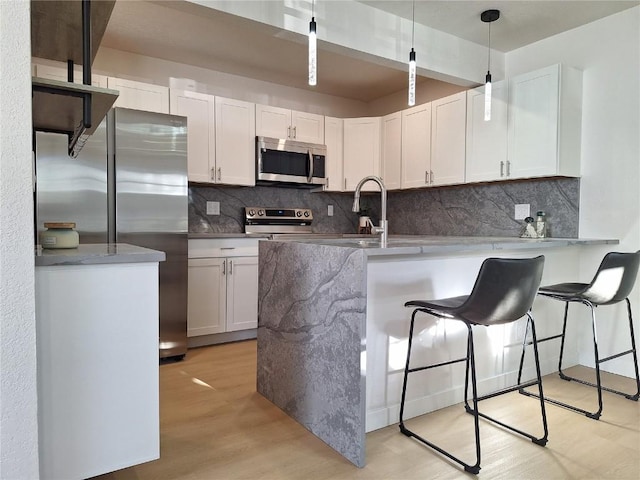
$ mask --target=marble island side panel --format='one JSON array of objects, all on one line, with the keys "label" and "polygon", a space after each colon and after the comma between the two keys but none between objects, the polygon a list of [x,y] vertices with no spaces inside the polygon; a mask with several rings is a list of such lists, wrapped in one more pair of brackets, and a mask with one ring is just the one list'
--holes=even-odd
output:
[{"label": "marble island side panel", "polygon": [[366,332],[366,256],[364,250],[293,242],[260,242],[259,259],[259,314],[257,338],[257,391],[357,466],[362,467],[365,463],[365,387],[364,366],[362,362]]}]

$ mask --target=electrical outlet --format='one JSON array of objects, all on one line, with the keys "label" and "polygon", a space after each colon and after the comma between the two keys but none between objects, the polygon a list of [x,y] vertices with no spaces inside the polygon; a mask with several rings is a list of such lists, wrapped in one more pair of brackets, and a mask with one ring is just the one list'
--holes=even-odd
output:
[{"label": "electrical outlet", "polygon": [[518,220],[522,220],[530,216],[530,204],[515,204],[515,219]]},{"label": "electrical outlet", "polygon": [[327,210],[327,215],[330,217],[334,215],[334,210],[333,205],[328,205]]},{"label": "electrical outlet", "polygon": [[220,202],[208,201],[206,203],[206,214],[209,215],[220,215]]}]

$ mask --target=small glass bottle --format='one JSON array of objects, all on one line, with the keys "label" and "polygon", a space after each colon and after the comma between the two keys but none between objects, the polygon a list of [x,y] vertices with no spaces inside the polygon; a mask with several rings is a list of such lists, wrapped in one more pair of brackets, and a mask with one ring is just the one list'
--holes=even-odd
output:
[{"label": "small glass bottle", "polygon": [[535,226],[537,238],[546,238],[546,219],[544,211],[538,211],[536,214],[536,219]]}]

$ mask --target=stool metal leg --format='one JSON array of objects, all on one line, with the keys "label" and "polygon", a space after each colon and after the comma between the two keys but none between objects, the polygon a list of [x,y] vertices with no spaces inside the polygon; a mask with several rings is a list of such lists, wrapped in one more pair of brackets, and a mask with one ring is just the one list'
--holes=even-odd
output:
[{"label": "stool metal leg", "polygon": [[[467,324],[468,331],[467,346],[467,354],[465,358],[458,359],[450,361],[417,368],[409,369],[412,343],[416,313],[421,309],[417,309],[413,311],[410,327],[408,343],[407,359],[405,368],[402,395],[401,400],[399,428],[402,434],[412,437],[443,455],[463,466],[466,471],[475,474],[479,473],[480,469],[480,447],[479,424],[477,401],[477,387],[472,333],[471,326]],[[471,377],[474,411],[474,423],[476,450],[476,463],[473,465],[468,464],[450,453],[407,428],[404,424],[404,405],[406,398],[406,391],[408,374],[418,371],[457,363],[465,361],[466,367],[466,380],[468,380],[468,371],[471,370]],[[465,383],[465,404],[466,402],[466,385]]]},{"label": "stool metal leg", "polygon": [[[633,322],[630,301],[626,298],[629,323],[629,327],[631,343],[631,349],[605,358],[600,358],[598,345],[595,309],[595,305],[588,301],[583,299],[577,301],[590,308],[591,314],[594,355],[596,375],[596,384],[584,380],[569,376],[562,371],[562,365],[567,319],[568,301],[565,301],[565,313],[562,334],[542,339],[537,342],[540,342],[556,338],[561,338],[561,344],[558,368],[560,378],[567,381],[573,381],[588,386],[597,388],[598,408],[594,413],[581,408],[547,397],[545,397],[545,401],[575,411],[593,419],[599,419],[603,410],[602,391],[606,391],[623,396],[628,399],[636,401],[640,398],[640,376],[638,366],[638,360],[633,327]],[[632,354],[634,365],[635,374],[636,392],[631,394],[606,387],[602,385],[601,377],[600,364],[627,354]],[[525,391],[521,388],[520,393],[529,396],[538,396],[533,393]],[[522,371],[522,361],[524,354],[524,347],[521,359],[519,379]]]}]

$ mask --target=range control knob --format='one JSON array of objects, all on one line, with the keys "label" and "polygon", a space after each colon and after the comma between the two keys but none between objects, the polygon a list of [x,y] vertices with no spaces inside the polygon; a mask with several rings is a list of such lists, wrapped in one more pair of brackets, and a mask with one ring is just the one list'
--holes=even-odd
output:
[{"label": "range control knob", "polygon": [[265,211],[261,209],[259,210],[258,211],[258,216],[263,216],[265,215]]},{"label": "range control knob", "polygon": [[304,217],[308,217],[310,216],[310,212],[307,210],[305,210],[304,213]]},{"label": "range control knob", "polygon": [[255,212],[252,208],[251,211],[250,209],[248,213],[249,215],[250,216],[254,216],[255,214]]},{"label": "range control knob", "polygon": [[303,216],[302,215],[302,212],[299,210],[296,211],[296,216],[299,217]]}]

